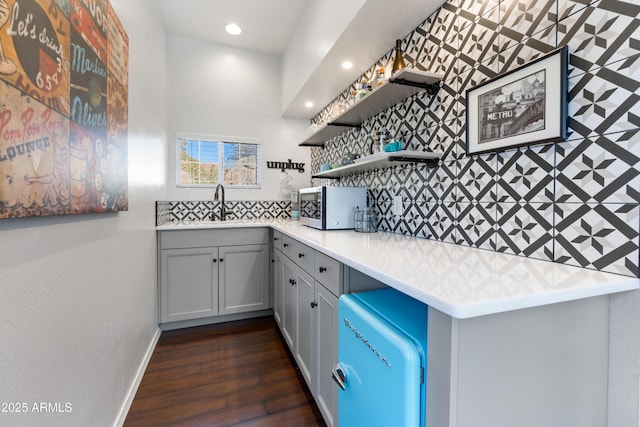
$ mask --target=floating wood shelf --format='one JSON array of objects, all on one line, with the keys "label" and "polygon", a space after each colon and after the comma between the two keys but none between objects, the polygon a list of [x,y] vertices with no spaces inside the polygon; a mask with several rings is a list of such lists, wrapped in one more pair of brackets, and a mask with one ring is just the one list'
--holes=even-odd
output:
[{"label": "floating wood shelf", "polygon": [[411,96],[425,90],[432,94],[436,94],[441,77],[443,76],[414,69],[405,68],[394,75],[391,79],[374,89],[366,96],[350,106],[345,111],[323,126],[303,141],[299,146],[324,146],[325,142],[351,128],[360,126],[363,122]]},{"label": "floating wood shelf", "polygon": [[312,178],[326,178],[337,179],[344,176],[359,173],[375,170],[398,165],[404,163],[424,163],[437,161],[443,153],[402,150],[403,151],[380,153],[364,157],[351,164],[318,173],[312,175]]}]

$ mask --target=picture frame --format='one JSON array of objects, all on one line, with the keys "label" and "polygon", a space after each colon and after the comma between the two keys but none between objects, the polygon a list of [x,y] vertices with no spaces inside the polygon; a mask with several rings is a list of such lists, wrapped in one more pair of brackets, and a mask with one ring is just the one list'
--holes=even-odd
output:
[{"label": "picture frame", "polygon": [[567,83],[568,49],[566,45],[523,66],[503,74],[466,91],[466,154],[471,155],[499,151],[522,146],[553,141],[561,141],[567,139]]}]

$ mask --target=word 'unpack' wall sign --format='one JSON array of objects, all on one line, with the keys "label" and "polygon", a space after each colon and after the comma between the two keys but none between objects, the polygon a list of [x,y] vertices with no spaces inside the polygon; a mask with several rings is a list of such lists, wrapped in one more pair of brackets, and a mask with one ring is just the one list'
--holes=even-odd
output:
[{"label": "word 'unpack' wall sign", "polygon": [[0,0],[0,218],[124,211],[128,209],[128,37],[108,0]]}]

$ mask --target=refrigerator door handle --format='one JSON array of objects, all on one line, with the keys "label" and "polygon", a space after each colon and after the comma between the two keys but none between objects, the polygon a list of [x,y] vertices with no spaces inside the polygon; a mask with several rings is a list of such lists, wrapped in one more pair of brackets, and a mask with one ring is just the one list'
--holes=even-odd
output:
[{"label": "refrigerator door handle", "polygon": [[345,382],[346,378],[344,374],[344,372],[340,364],[337,364],[332,371],[332,377],[333,379],[342,390],[346,390]]}]

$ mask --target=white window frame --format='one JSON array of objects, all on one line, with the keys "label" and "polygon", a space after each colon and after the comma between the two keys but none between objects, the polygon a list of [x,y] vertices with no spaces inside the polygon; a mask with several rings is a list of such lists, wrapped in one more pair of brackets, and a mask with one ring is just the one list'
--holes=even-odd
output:
[{"label": "white window frame", "polygon": [[180,182],[181,165],[180,146],[180,141],[185,140],[193,140],[203,142],[217,142],[218,144],[233,143],[249,144],[257,146],[256,166],[257,182],[255,185],[230,184],[224,182],[224,149],[218,149],[218,182],[228,188],[241,189],[257,189],[261,188],[261,169],[262,147],[262,140],[254,138],[242,137],[222,136],[203,134],[176,133],[175,146],[176,159],[175,163],[176,171],[175,181],[178,188],[214,188],[218,184],[189,184]]}]

